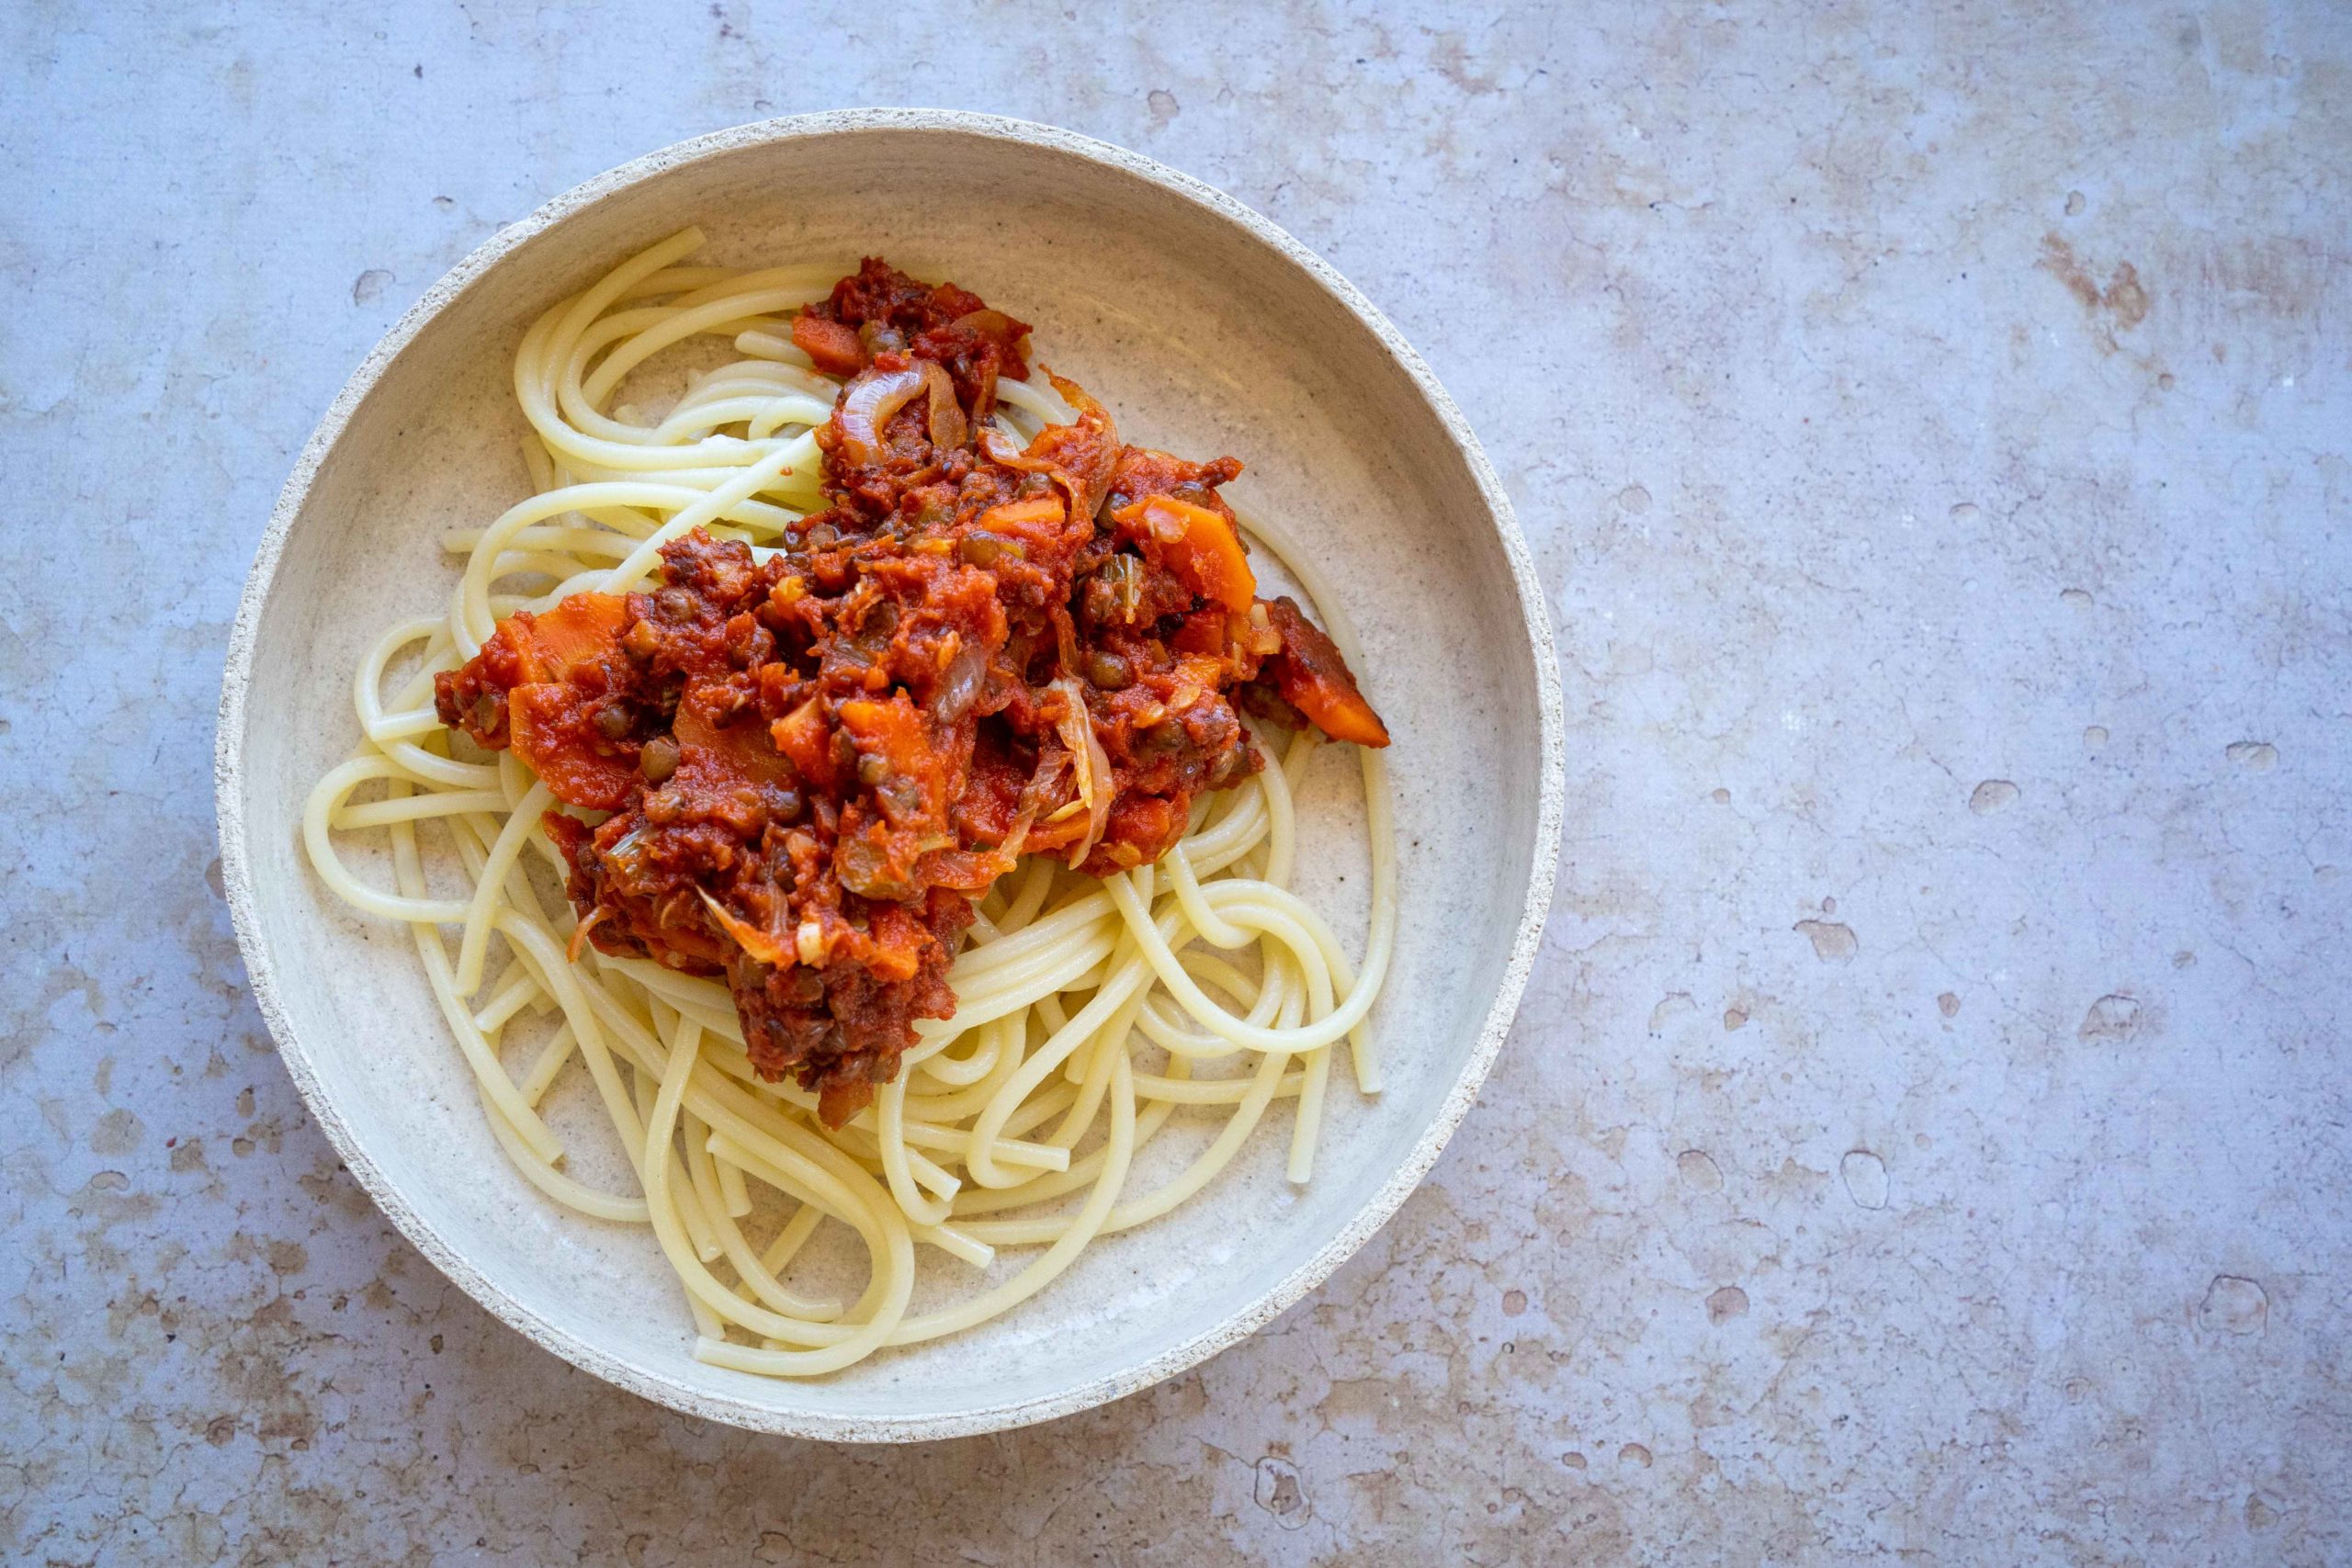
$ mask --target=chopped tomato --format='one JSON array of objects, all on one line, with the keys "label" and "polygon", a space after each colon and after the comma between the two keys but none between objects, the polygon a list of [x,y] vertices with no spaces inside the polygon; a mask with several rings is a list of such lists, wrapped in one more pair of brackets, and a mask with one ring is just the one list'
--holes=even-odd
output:
[{"label": "chopped tomato", "polygon": [[820,788],[831,788],[838,781],[838,771],[832,756],[830,730],[820,698],[811,697],[787,715],[771,723],[771,737],[778,750],[792,761],[802,775]]},{"label": "chopped tomato", "polygon": [[626,754],[598,736],[574,687],[559,681],[516,686],[508,695],[507,711],[514,749],[560,801],[587,809],[610,810],[624,805],[639,779],[633,749]]},{"label": "chopped tomato", "polygon": [[1120,796],[1111,811],[1101,852],[1114,863],[1127,866],[1156,861],[1182,836],[1188,815],[1172,801],[1147,795],[1130,794]]},{"label": "chopped tomato", "polygon": [[1227,645],[1227,616],[1220,610],[1204,610],[1186,617],[1182,625],[1170,639],[1169,646],[1175,652],[1212,655],[1221,655]]},{"label": "chopped tomato", "polygon": [[874,949],[868,965],[877,977],[889,981],[904,981],[915,976],[924,945],[931,941],[931,933],[902,903],[876,902],[870,919],[869,933]]},{"label": "chopped tomato", "polygon": [[612,594],[582,593],[569,597],[544,614],[518,613],[503,625],[491,641],[504,644],[498,662],[516,682],[505,694],[504,712],[512,745],[560,801],[587,809],[613,809],[625,802],[637,781],[637,749],[602,733],[594,723],[599,705],[594,694],[572,679],[616,655],[617,634],[627,616],[626,600]]},{"label": "chopped tomato", "polygon": [[[852,737],[861,758],[860,777],[874,788],[876,800],[894,827],[917,828],[944,823],[946,772],[931,746],[922,717],[902,691],[888,700],[853,699],[840,704],[841,726]],[[867,759],[875,759],[874,777],[869,778]]]},{"label": "chopped tomato", "polygon": [[701,694],[689,694],[681,699],[671,731],[681,750],[682,765],[691,768],[698,762],[707,763],[715,776],[712,782],[725,787],[742,781],[787,786],[795,781],[793,770],[760,725],[749,718],[723,727],[717,723]]}]

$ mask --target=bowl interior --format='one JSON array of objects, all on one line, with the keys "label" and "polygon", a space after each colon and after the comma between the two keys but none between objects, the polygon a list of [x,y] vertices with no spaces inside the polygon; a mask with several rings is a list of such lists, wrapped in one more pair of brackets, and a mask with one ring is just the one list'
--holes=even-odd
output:
[{"label": "bowl interior", "polygon": [[[885,128],[740,139],[617,185],[524,240],[436,307],[360,399],[302,494],[252,634],[243,716],[226,739],[228,832],[243,838],[256,976],[295,1074],[364,1181],[419,1246],[494,1310],[575,1362],[682,1407],[756,1427],[828,1436],[900,1437],[971,1430],[1075,1408],[1178,1371],[1322,1274],[1389,1210],[1480,1047],[1521,925],[1533,863],[1549,863],[1539,802],[1544,768],[1537,655],[1498,520],[1464,452],[1405,366],[1306,267],[1228,216],[1155,181],[1057,145],[945,129]],[[1321,570],[1366,645],[1365,686],[1392,725],[1402,914],[1395,970],[1374,1018],[1388,1077],[1384,1095],[1362,1098],[1339,1072],[1314,1181],[1295,1190],[1282,1176],[1290,1117],[1281,1107],[1208,1192],[1164,1220],[1097,1243],[1061,1280],[1008,1316],[963,1337],[884,1354],[825,1382],[781,1383],[697,1364],[684,1305],[648,1233],[558,1212],[504,1164],[424,984],[408,932],[352,914],[313,877],[299,846],[298,818],[311,783],[356,744],[348,682],[362,649],[391,617],[436,612],[456,580],[440,535],[483,523],[528,491],[509,378],[521,331],[539,310],[645,244],[694,222],[712,236],[703,258],[742,266],[822,260],[847,270],[868,253],[967,286],[1035,325],[1041,357],[1108,404],[1126,437],[1202,458],[1233,452],[1249,468],[1228,494],[1284,528]],[[1303,804],[1302,891],[1332,911],[1344,941],[1361,947],[1366,869],[1353,765],[1331,747]],[[927,1253],[927,1272],[963,1268]]]}]

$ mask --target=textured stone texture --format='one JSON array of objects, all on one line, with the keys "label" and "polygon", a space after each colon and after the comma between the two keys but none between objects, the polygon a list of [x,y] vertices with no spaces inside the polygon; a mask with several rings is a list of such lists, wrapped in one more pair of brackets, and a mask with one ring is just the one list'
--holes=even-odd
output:
[{"label": "textured stone texture", "polygon": [[[2352,12],[2309,6],[1798,6],[1365,8],[963,10],[429,6],[371,22],[345,6],[11,7],[1,20],[0,453],[20,566],[0,603],[0,874],[6,874],[0,1556],[11,1561],[691,1561],[2331,1562],[2352,1551],[2346,1031],[2352,756]],[[895,1452],[763,1440],[669,1416],[575,1373],[495,1324],[414,1258],[338,1170],[270,1057],[209,877],[210,712],[228,615],[279,477],[346,371],[411,299],[492,228],[571,182],[681,135],[768,114],[866,102],[940,103],[1048,119],[1137,147],[1232,190],[1333,259],[1430,355],[1510,479],[1555,603],[1572,716],[1570,841],[1545,955],[1495,1080],[1428,1185],[1374,1244],[1272,1330],[1169,1386],[1043,1429]]]}]

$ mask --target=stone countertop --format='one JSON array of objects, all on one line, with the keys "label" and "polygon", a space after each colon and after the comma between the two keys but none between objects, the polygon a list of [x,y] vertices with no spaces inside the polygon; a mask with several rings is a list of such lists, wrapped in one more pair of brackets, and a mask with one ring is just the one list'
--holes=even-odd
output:
[{"label": "stone countertop", "polygon": [[[11,6],[6,13],[0,445],[19,568],[0,605],[6,1042],[0,1557],[18,1561],[1283,1562],[2321,1562],[2352,1553],[2346,942],[2352,880],[2352,13],[2327,4],[1528,7],[1480,14],[1413,6],[967,9],[435,6]],[[1505,474],[1552,597],[1571,719],[1569,838],[1545,950],[1498,1072],[1430,1181],[1374,1242],[1271,1330],[1167,1386],[1044,1428],[889,1452],[765,1439],[672,1416],[575,1372],[492,1320],[409,1250],[340,1169],[271,1055],[219,902],[208,762],[221,649],[250,554],[292,456],[353,365],[428,283],[504,220],[639,152],[745,118],[865,103],[945,104],[1053,121],[1137,148],[1236,193],[1334,261],[1423,347]]]}]

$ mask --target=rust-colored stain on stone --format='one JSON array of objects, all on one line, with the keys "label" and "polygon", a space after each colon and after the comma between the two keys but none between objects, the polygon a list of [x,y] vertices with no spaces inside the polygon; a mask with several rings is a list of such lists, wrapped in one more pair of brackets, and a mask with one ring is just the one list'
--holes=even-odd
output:
[{"label": "rust-colored stain on stone", "polygon": [[2043,236],[2038,267],[2058,278],[2086,310],[2104,312],[2113,330],[2128,331],[2139,326],[2148,316],[2152,299],[2134,265],[2127,260],[2116,263],[2103,287],[2069,243],[2053,231]]}]

